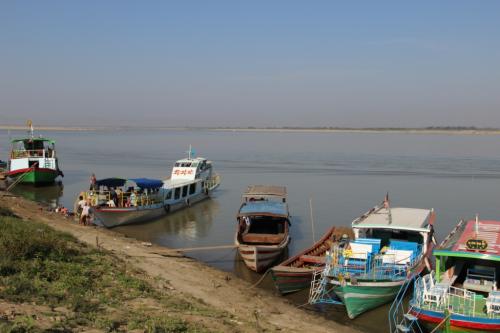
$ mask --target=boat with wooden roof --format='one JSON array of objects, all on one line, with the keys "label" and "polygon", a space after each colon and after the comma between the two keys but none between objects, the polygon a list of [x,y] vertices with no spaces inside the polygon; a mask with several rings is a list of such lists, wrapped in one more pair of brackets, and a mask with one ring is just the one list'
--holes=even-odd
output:
[{"label": "boat with wooden roof", "polygon": [[[451,331],[470,332],[500,332],[500,293],[499,289],[500,261],[500,221],[488,220],[481,220],[476,216],[476,220],[460,221],[434,252],[436,259],[436,271],[417,279],[414,284],[414,293],[409,305],[409,314],[414,316],[424,325],[432,328],[440,323],[448,325]],[[412,323],[407,323],[407,328]]]},{"label": "boat with wooden roof", "polygon": [[213,172],[212,163],[203,157],[192,157],[192,150],[190,146],[187,158],[176,161],[171,172],[170,179],[162,180],[142,178],[125,179],[119,178],[109,178],[96,181],[96,188],[82,193],[83,198],[90,201],[93,215],[106,227],[111,227],[148,221],[194,204],[209,197],[212,192],[220,185],[221,177]]},{"label": "boat with wooden roof", "polygon": [[323,235],[321,239],[308,248],[302,251],[298,254],[288,259],[276,266],[272,267],[271,274],[276,287],[281,294],[286,294],[309,288],[311,284],[311,280],[314,272],[323,270],[325,263],[325,257],[326,253],[335,243],[346,242],[353,237],[352,229],[345,227],[337,227],[333,226]]},{"label": "boat with wooden roof", "polygon": [[311,286],[310,303],[321,303],[326,299],[328,304],[329,298],[321,298],[332,291],[345,306],[348,316],[352,319],[364,312],[392,301],[406,280],[419,274],[426,268],[431,269],[429,260],[433,247],[433,226],[435,215],[433,209],[425,209],[394,207],[390,207],[388,195],[381,205],[376,206],[352,222],[354,237],[343,249],[335,245],[327,255],[325,269],[314,278]]},{"label": "boat with wooden roof", "polygon": [[238,225],[235,237],[235,244],[240,255],[248,268],[257,272],[262,272],[272,265],[282,255],[290,240],[289,232],[290,218],[287,201],[287,196],[286,187],[280,186],[258,185],[248,186],[248,188],[242,196],[242,203],[238,212],[237,217]]},{"label": "boat with wooden roof", "polygon": [[33,126],[30,120],[27,124],[29,129],[27,137],[18,138],[11,140],[12,146],[7,171],[5,175],[16,182],[35,185],[52,184],[58,176],[64,176],[59,167],[58,159],[56,155],[55,144],[54,140],[40,136],[35,138]]}]

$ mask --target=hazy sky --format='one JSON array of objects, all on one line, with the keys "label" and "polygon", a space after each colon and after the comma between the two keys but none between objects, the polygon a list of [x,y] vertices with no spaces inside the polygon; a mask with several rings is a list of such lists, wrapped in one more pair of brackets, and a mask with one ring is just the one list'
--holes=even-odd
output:
[{"label": "hazy sky", "polygon": [[123,1],[38,1],[18,1],[2,0],[0,4],[0,124],[24,124],[29,117],[39,124],[72,125],[249,126],[412,126],[451,125],[500,126],[500,1],[326,1]]}]

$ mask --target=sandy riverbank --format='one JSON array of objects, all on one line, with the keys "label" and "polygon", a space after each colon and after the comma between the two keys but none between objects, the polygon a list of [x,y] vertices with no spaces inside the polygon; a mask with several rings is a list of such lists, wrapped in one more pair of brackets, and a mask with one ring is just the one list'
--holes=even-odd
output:
[{"label": "sandy riverbank", "polygon": [[196,298],[217,309],[229,312],[239,321],[245,324],[240,328],[246,332],[278,331],[289,332],[358,332],[354,329],[325,319],[320,316],[299,309],[285,300],[267,291],[254,288],[248,283],[236,277],[230,273],[219,271],[204,264],[170,251],[163,247],[151,246],[109,230],[100,228],[79,226],[73,221],[55,213],[46,211],[41,205],[0,191],[0,206],[6,207],[22,218],[42,222],[54,228],[71,234],[81,241],[93,246],[98,246],[111,251],[134,267],[142,270],[152,277],[157,276],[167,280],[174,289],[182,293]]}]

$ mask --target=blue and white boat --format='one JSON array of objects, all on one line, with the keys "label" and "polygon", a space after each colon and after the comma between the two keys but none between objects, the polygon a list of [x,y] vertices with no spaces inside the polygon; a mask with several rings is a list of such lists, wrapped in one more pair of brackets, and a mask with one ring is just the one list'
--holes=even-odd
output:
[{"label": "blue and white boat", "polygon": [[190,148],[188,157],[175,162],[169,179],[163,180],[140,178],[123,179],[119,178],[109,178],[96,181],[96,188],[81,194],[90,204],[93,215],[105,226],[109,228],[128,224],[144,222],[154,219],[196,203],[209,197],[212,191],[220,185],[220,176],[213,173],[212,163],[203,157],[192,157]]},{"label": "blue and white boat", "polygon": [[313,304],[322,303],[334,303],[335,295],[338,303],[345,305],[348,316],[352,319],[369,310],[392,301],[396,296],[402,285],[411,277],[419,274],[426,268],[431,269],[429,259],[433,249],[432,235],[435,216],[433,209],[423,209],[395,207],[391,209],[387,196],[384,203],[373,208],[351,223],[355,238],[342,248],[335,244],[327,256],[325,269],[315,275],[312,282],[309,302]]}]

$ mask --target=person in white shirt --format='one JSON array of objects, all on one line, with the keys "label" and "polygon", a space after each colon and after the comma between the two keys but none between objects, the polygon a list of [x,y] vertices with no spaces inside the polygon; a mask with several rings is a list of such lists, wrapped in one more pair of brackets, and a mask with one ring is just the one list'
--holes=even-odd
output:
[{"label": "person in white shirt", "polygon": [[86,201],[85,204],[84,204],[80,218],[80,224],[82,225],[86,225],[90,223],[89,219],[90,217],[90,207]]}]

